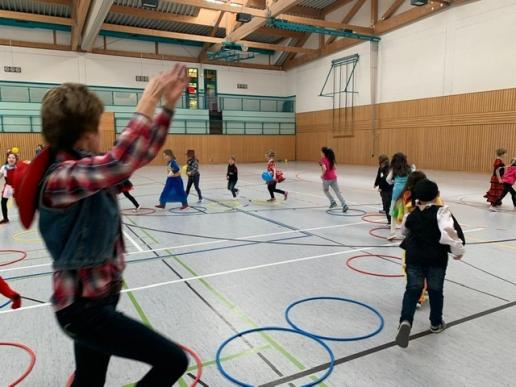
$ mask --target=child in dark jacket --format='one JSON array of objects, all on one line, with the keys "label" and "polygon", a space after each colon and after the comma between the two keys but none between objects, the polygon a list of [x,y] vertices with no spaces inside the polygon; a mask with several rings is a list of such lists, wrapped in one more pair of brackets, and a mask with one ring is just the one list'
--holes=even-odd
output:
[{"label": "child in dark jacket", "polygon": [[405,291],[396,342],[400,347],[404,348],[408,347],[409,338],[417,303],[423,289],[425,281],[427,281],[430,304],[430,312],[431,332],[440,333],[447,327],[442,317],[443,305],[443,288],[449,253],[453,255],[455,260],[461,259],[465,251],[464,247],[465,239],[461,227],[451,213],[448,207],[435,205],[436,200],[440,196],[437,184],[425,178],[417,183],[412,192],[412,197],[416,204],[416,208],[405,218],[402,227],[402,233],[406,236],[401,246],[406,252],[406,263],[407,283]]},{"label": "child in dark jacket", "polygon": [[239,191],[239,190],[235,188],[238,180],[238,169],[236,165],[236,157],[234,156],[230,156],[228,163],[227,172],[227,176],[226,174],[228,184],[227,187],[229,191],[231,191],[233,197],[235,200]]},{"label": "child in dark jacket", "polygon": [[[38,202],[40,232],[53,260],[53,293],[52,300],[58,323],[66,335],[73,339],[76,369],[72,386],[104,387],[109,362],[112,355],[150,364],[150,369],[137,385],[159,387],[172,386],[187,369],[188,359],[180,346],[143,324],[116,310],[123,281],[122,274],[125,267],[122,227],[116,194],[120,192],[119,184],[127,179],[134,171],[150,162],[156,155],[166,139],[173,116],[173,111],[186,86],[186,68],[177,64],[174,69],[158,75],[149,82],[136,108],[135,113],[113,148],[103,155],[98,156],[100,140],[98,127],[103,110],[103,103],[86,86],[77,84],[64,84],[47,92],[42,103],[42,133],[49,147],[43,150],[31,164],[17,194],[20,216],[25,227],[29,227],[36,209],[28,206]],[[39,186],[39,200],[26,200]],[[164,107],[155,115],[156,107],[160,100],[164,101]]]},{"label": "child in dark jacket", "polygon": [[379,166],[374,184],[374,188],[378,188],[382,199],[383,210],[387,218],[388,223],[390,226],[391,222],[390,208],[392,199],[393,185],[389,184],[386,179],[389,174],[390,169],[390,165],[389,156],[383,154],[378,157]]}]

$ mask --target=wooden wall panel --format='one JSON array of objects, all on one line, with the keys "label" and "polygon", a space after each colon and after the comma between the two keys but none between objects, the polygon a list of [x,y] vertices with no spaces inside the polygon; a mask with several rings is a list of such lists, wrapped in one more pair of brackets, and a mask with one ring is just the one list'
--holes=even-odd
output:
[{"label": "wooden wall panel", "polygon": [[5,161],[4,157],[7,150],[13,147],[18,147],[20,150],[20,160],[32,160],[35,155],[35,150],[38,144],[42,144],[43,140],[42,136],[38,133],[0,133],[0,143],[1,155],[0,164],[3,164]]},{"label": "wooden wall panel", "polygon": [[489,171],[497,148],[504,147],[509,150],[508,158],[516,155],[516,89],[501,90],[388,103],[378,105],[377,128],[377,147],[373,151],[373,136],[370,106],[355,107],[352,137],[340,138],[331,128],[331,110],[297,114],[297,160],[317,161],[320,156],[319,148],[323,145],[332,146],[336,152],[338,161],[353,164],[375,164],[377,155],[381,153],[392,154],[399,151],[406,153],[411,161],[421,168],[470,171]]}]

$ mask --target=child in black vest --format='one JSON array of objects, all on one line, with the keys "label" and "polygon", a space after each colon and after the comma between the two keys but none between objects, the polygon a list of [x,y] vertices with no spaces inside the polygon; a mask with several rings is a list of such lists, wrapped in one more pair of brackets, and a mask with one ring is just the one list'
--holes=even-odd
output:
[{"label": "child in black vest", "polygon": [[374,188],[378,188],[382,199],[383,209],[387,219],[389,225],[391,224],[391,220],[390,209],[393,189],[393,185],[389,184],[386,179],[388,175],[390,170],[389,162],[389,158],[387,155],[381,154],[378,159],[379,165],[376,178],[374,185]]},{"label": "child in black vest", "polygon": [[439,192],[437,184],[425,178],[417,183],[412,192],[412,198],[417,207],[403,220],[402,231],[405,238],[401,245],[406,252],[406,264],[407,284],[404,296],[396,343],[404,349],[408,346],[409,338],[417,303],[423,289],[425,281],[427,281],[431,309],[430,313],[431,331],[435,333],[441,333],[447,326],[442,318],[443,304],[443,288],[448,260],[448,253],[452,254],[456,260],[461,259],[465,251],[464,247],[465,239],[461,227],[446,206],[439,206],[434,203],[439,196]]}]

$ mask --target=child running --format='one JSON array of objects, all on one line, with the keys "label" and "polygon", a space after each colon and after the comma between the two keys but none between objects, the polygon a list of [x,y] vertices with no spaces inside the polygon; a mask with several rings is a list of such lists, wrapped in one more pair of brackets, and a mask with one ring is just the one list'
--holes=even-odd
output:
[{"label": "child running", "polygon": [[0,224],[4,224],[9,223],[8,212],[7,204],[9,199],[13,196],[13,174],[16,168],[18,157],[18,155],[10,151],[7,154],[6,163],[0,169],[0,178],[5,177],[5,182],[4,186],[2,190],[1,200],[1,204],[2,216],[3,218],[0,222]]},{"label": "child running", "polygon": [[465,241],[464,235],[460,226],[447,207],[437,205],[436,201],[439,196],[439,192],[437,184],[427,179],[423,179],[417,183],[413,190],[413,198],[417,206],[405,219],[402,229],[405,238],[400,247],[406,251],[406,262],[407,284],[403,299],[400,323],[395,341],[398,346],[406,348],[409,342],[409,338],[417,303],[423,289],[425,281],[427,282],[430,301],[430,312],[431,332],[440,333],[447,327],[442,317],[443,307],[443,289],[449,253],[453,255],[455,259],[461,259],[465,251],[464,247]]},{"label": "child running", "polygon": [[507,150],[503,148],[496,149],[496,156],[495,160],[493,164],[493,170],[490,182],[490,189],[484,196],[490,204],[490,209],[497,207],[502,205],[502,201],[500,198],[503,192],[503,183],[501,180],[504,174],[505,165],[503,160],[503,156],[507,153]]},{"label": "child running", "polygon": [[274,202],[276,199],[274,193],[284,194],[284,200],[287,200],[288,196],[288,192],[281,190],[276,188],[278,183],[280,183],[285,180],[284,176],[282,171],[278,169],[276,164],[275,157],[275,152],[271,150],[265,155],[267,161],[267,171],[272,174],[272,180],[267,183],[268,190],[270,194],[271,198],[266,201],[270,202]]},{"label": "child running", "polygon": [[[132,203],[134,207],[133,212],[136,213],[140,208],[140,206],[137,200],[130,193],[130,192],[133,188],[133,186],[132,182],[128,179],[127,179],[120,183],[120,190],[123,195]],[[117,142],[116,140],[113,144],[113,146],[116,146]]]},{"label": "child running", "polygon": [[386,181],[387,177],[389,173],[389,158],[386,154],[381,154],[378,159],[379,166],[374,184],[374,188],[378,188],[382,199],[383,210],[386,216],[389,226],[391,223],[390,207],[392,199],[393,186]]},{"label": "child running", "polygon": [[200,178],[199,165],[199,160],[196,158],[194,150],[188,150],[186,154],[187,158],[187,171],[186,171],[188,178],[187,186],[186,191],[186,195],[188,196],[190,192],[191,187],[193,184],[198,195],[198,204],[203,203],[203,199],[201,191],[199,187]]},{"label": "child running", "polygon": [[[42,103],[42,133],[50,148],[43,150],[32,163],[41,169],[29,169],[21,184],[41,178],[40,183],[21,189],[18,196],[30,197],[31,191],[39,188],[39,229],[53,260],[53,292],[52,300],[58,323],[65,333],[73,340],[76,368],[72,386],[100,387],[105,384],[108,365],[112,355],[148,363],[150,368],[144,377],[136,384],[140,387],[164,387],[173,385],[186,370],[188,363],[186,355],[178,345],[143,324],[116,311],[123,280],[122,275],[125,266],[121,219],[116,196],[119,191],[116,186],[153,159],[166,139],[176,103],[183,93],[187,79],[185,66],[176,65],[172,70],[153,77],[145,89],[133,116],[114,147],[105,154],[98,156],[100,141],[98,125],[104,108],[99,98],[84,85],[67,83],[51,90],[45,96]],[[19,202],[21,214],[26,212],[23,198]],[[164,106],[154,115],[160,100],[164,102]],[[47,166],[39,165],[39,160],[48,160]]]},{"label": "child running", "polygon": [[[516,158],[513,158],[510,165],[505,172],[502,179],[499,180],[503,185],[503,191],[499,199],[500,204],[504,197],[509,193],[511,193],[512,200],[515,211],[516,209],[516,192],[513,187],[516,181]],[[490,207],[490,211],[497,211],[497,207]]]},{"label": "child running", "polygon": [[17,309],[21,307],[21,295],[11,289],[5,280],[1,277],[0,278],[0,292],[4,297],[9,298],[12,302],[12,309]]},{"label": "child running", "polygon": [[[405,187],[408,177],[411,171],[411,168],[408,163],[406,155],[402,153],[396,153],[391,160],[391,164],[390,171],[386,179],[387,183],[393,185],[393,189],[389,213],[392,218],[394,215],[394,210],[396,202],[400,196],[404,187]],[[390,230],[390,234],[387,240],[394,240],[396,237],[396,222],[391,221]]]},{"label": "child running", "polygon": [[235,188],[238,180],[238,169],[236,165],[236,157],[234,156],[230,156],[228,163],[227,170],[227,176],[226,174],[228,184],[227,185],[228,190],[232,193],[233,199],[235,199],[236,200],[239,190]]},{"label": "child running", "polygon": [[166,149],[163,153],[163,157],[167,164],[167,179],[159,200],[160,204],[154,207],[164,209],[167,202],[178,202],[182,203],[181,211],[188,208],[187,196],[184,190],[183,180],[182,182],[180,167],[177,163],[175,155],[171,149]]},{"label": "child running", "polygon": [[342,212],[346,213],[349,209],[340,191],[337,181],[336,166],[336,162],[335,155],[332,149],[327,147],[321,147],[321,155],[322,157],[319,164],[322,172],[321,176],[323,187],[323,191],[329,200],[330,202],[330,210],[338,206],[334,199],[329,190],[330,186],[332,188],[337,197],[341,204],[342,208]]}]

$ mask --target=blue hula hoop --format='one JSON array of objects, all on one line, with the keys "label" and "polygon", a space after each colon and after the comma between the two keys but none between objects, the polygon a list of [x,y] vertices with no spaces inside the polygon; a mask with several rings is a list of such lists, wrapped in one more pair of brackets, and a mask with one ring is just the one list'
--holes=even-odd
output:
[{"label": "blue hula hoop", "polygon": [[1,309],[7,306],[11,303],[11,300],[10,300],[5,303],[1,305],[0,304],[0,309]]},{"label": "blue hula hoop", "polygon": [[257,328],[248,330],[235,334],[221,344],[216,353],[216,363],[219,370],[224,377],[237,385],[244,387],[253,387],[253,385],[238,380],[227,373],[224,369],[221,362],[221,355],[224,348],[232,341],[237,338],[251,333],[267,331],[275,331],[286,332],[301,335],[313,341],[317,342],[320,346],[324,348],[329,355],[330,359],[330,365],[324,374],[317,380],[301,386],[302,387],[309,387],[317,385],[329,377],[333,370],[335,361],[334,354],[326,343],[314,336],[301,331],[288,328],[278,327],[265,327],[261,328]]},{"label": "blue hula hoop", "polygon": [[[376,335],[382,331],[384,327],[384,319],[380,313],[377,310],[370,306],[361,302],[349,299],[337,297],[313,297],[300,300],[293,303],[288,306],[285,312],[285,317],[289,325],[294,329],[300,332],[321,340],[336,341],[344,342],[351,341],[357,341],[366,339]],[[362,336],[348,337],[340,337],[324,336],[315,334],[302,329],[292,321],[289,314],[292,308],[299,304],[317,300],[333,300],[351,303],[361,306],[373,312],[378,317],[380,324],[376,330],[368,334]]]}]

